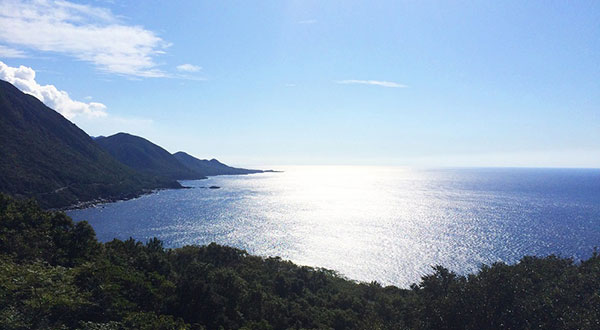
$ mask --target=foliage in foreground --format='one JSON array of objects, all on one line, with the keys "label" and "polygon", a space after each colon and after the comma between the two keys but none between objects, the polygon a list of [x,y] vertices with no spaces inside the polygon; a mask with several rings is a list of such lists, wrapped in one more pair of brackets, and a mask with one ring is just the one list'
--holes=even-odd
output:
[{"label": "foliage in foreground", "polygon": [[259,258],[237,249],[217,245],[191,246],[170,250],[164,248],[159,240],[154,239],[144,244],[133,240],[98,243],[91,227],[86,222],[74,223],[64,213],[43,211],[33,202],[21,202],[0,194],[0,329],[36,329],[59,328],[88,329],[298,329],[306,328],[341,329],[600,329],[600,255],[579,263],[551,256],[545,258],[525,257],[516,265],[495,264],[465,277],[459,276],[440,266],[408,290],[346,280],[331,271],[298,266],[278,258]]}]

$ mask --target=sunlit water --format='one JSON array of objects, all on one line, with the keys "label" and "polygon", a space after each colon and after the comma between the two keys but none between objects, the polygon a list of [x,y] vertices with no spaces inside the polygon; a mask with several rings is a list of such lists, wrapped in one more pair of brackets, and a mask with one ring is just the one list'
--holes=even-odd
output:
[{"label": "sunlit water", "polygon": [[[496,261],[515,262],[525,255],[557,255],[577,258],[589,258],[595,246],[600,246],[600,170],[550,169],[458,169],[416,170],[381,167],[289,167],[282,173],[270,173],[242,176],[225,176],[196,181],[181,181],[192,189],[162,191],[132,200],[113,203],[97,207],[67,212],[76,220],[88,220],[95,229],[100,240],[135,238],[144,241],[153,237],[161,238],[168,247],[215,242],[245,249],[250,253],[266,256],[279,256],[299,264],[333,269],[351,279],[406,286],[419,280],[420,276],[431,271],[431,265],[440,264],[460,273],[474,271],[482,264],[489,264]],[[205,189],[215,184],[222,189]]]}]

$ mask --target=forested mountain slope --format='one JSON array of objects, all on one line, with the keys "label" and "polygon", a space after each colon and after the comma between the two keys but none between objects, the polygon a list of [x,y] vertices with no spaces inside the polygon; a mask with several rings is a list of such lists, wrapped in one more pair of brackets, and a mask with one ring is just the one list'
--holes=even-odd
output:
[{"label": "forested mountain slope", "polygon": [[141,137],[125,133],[118,133],[108,137],[97,137],[94,141],[114,157],[122,163],[135,169],[151,175],[160,176],[176,180],[193,179],[204,179],[204,175],[185,166],[165,149]]},{"label": "forested mountain slope", "polygon": [[115,199],[133,196],[157,188],[176,188],[180,186],[176,181],[141,174],[119,162],[102,149],[83,131],[60,114],[46,106],[35,97],[25,94],[9,83],[0,80],[0,191],[16,196],[35,197],[43,207],[63,207],[82,202],[98,199]]}]

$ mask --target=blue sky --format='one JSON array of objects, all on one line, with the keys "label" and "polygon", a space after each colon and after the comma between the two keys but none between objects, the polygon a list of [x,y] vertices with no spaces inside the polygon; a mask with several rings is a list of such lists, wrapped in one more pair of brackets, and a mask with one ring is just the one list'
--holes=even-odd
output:
[{"label": "blue sky", "polygon": [[600,2],[596,1],[439,1],[115,1],[68,2],[64,1],[0,1],[0,77],[35,95],[93,135],[108,135],[121,131],[141,135],[173,152],[183,150],[202,158],[215,157],[236,165],[332,164],[434,166],[526,166],[597,167],[600,162]]}]

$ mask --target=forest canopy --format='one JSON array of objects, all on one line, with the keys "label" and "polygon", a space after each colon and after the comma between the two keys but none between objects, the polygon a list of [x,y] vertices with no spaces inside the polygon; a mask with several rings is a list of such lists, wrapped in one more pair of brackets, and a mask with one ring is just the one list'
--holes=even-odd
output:
[{"label": "forest canopy", "polygon": [[156,238],[143,243],[132,239],[99,243],[90,225],[85,222],[75,223],[62,212],[43,211],[34,201],[19,201],[0,193],[0,329],[38,329],[59,328],[84,329],[403,329],[598,329],[600,325],[600,257],[595,251],[590,259],[579,262],[554,256],[542,257],[525,257],[515,265],[499,263],[482,267],[477,273],[461,276],[439,266],[408,289],[351,281],[329,270],[296,265],[282,259],[253,256],[242,250],[215,244],[168,249]]}]

